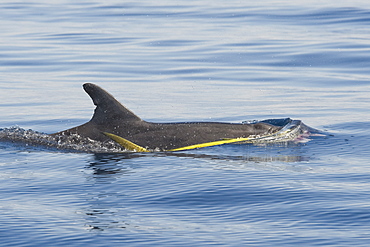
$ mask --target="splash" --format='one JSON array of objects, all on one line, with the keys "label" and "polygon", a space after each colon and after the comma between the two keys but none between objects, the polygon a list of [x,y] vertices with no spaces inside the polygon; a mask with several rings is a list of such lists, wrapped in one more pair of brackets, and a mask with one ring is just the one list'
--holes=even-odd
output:
[{"label": "splash", "polygon": [[54,149],[69,151],[81,152],[98,153],[119,153],[126,152],[126,150],[116,143],[112,141],[105,142],[101,142],[90,139],[76,134],[72,135],[63,135],[51,136],[45,133],[35,131],[31,130],[26,130],[19,127],[8,128],[0,129],[0,141],[15,143],[27,146]]}]

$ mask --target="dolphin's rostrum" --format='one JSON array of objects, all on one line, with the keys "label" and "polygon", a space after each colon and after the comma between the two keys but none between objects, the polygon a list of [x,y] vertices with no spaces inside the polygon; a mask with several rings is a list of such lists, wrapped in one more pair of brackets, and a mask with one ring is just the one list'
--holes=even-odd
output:
[{"label": "dolphin's rostrum", "polygon": [[150,150],[171,151],[183,150],[216,145],[246,141],[252,137],[273,135],[281,130],[283,126],[277,126],[266,122],[246,123],[195,122],[167,123],[155,123],[144,121],[117,101],[113,96],[95,84],[87,83],[83,85],[84,90],[88,93],[96,107],[94,114],[90,121],[82,125],[53,134],[51,135],[68,135],[75,134],[95,140],[103,142],[113,140],[119,143],[127,149],[141,152]]}]

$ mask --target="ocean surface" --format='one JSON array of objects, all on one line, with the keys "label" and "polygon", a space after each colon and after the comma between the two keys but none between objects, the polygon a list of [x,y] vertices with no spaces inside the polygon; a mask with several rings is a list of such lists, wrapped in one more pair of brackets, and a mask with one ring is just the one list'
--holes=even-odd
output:
[{"label": "ocean surface", "polygon": [[0,1],[0,128],[52,133],[76,126],[89,121],[95,106],[82,88],[82,83],[91,82],[100,85],[141,118],[153,122],[197,121],[237,122],[287,117],[301,120],[307,125],[321,131],[326,136],[313,136],[309,142],[261,145],[226,145],[173,153],[94,153],[65,151],[20,143],[0,142],[0,246],[330,246],[370,246],[370,2],[366,1],[259,1],[146,1],[73,1],[69,0],[51,1],[40,0],[18,1]]}]

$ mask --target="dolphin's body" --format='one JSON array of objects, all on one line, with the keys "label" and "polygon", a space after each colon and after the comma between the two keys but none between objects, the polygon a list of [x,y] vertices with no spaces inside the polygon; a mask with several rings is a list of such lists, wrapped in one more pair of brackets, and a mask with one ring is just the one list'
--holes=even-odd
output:
[{"label": "dolphin's body", "polygon": [[[218,144],[228,143],[227,140],[242,140],[252,136],[257,136],[270,135],[279,131],[282,127],[263,122],[259,122],[251,124],[245,124],[210,122],[194,122],[172,123],[155,123],[144,121],[118,102],[114,97],[104,90],[96,85],[87,83],[82,86],[92,99],[96,107],[94,114],[91,120],[83,125],[59,132],[51,135],[66,135],[77,134],[83,137],[87,137],[94,140],[104,142],[112,139],[126,147],[121,141],[126,141],[139,149],[133,148],[130,149],[138,151],[149,150],[159,150],[163,151],[167,150],[174,151],[183,147],[202,147],[197,144],[207,143]],[[213,145],[204,145],[208,147]]]}]

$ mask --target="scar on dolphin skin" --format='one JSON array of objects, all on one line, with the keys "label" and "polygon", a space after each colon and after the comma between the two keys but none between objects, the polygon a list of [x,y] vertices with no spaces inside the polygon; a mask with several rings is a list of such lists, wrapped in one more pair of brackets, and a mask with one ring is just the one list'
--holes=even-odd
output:
[{"label": "scar on dolphin skin", "polygon": [[234,143],[246,143],[255,142],[259,140],[271,140],[277,137],[299,131],[299,126],[306,126],[298,120],[284,119],[286,125],[276,124],[277,120],[274,119],[250,123],[197,122],[163,123],[148,122],[141,119],[115,99],[113,96],[95,84],[87,83],[82,86],[96,106],[94,113],[90,121],[79,126],[56,133],[51,136],[76,134],[98,141],[105,142],[111,140],[115,141],[128,150],[138,152],[165,151],[180,151],[225,144]]}]

